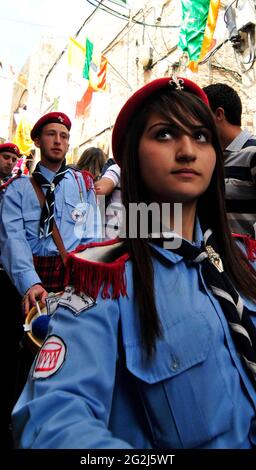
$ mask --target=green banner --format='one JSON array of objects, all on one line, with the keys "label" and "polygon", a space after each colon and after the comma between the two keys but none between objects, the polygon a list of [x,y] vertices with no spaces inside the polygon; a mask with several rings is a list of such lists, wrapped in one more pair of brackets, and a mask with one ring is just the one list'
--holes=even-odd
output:
[{"label": "green banner", "polygon": [[93,44],[87,37],[86,39],[86,45],[85,49],[86,49],[85,53],[86,53],[85,61],[83,71],[83,77],[88,80],[90,80],[90,68],[92,60],[93,52],[93,48],[94,48]]},{"label": "green banner", "polygon": [[199,59],[203,41],[208,15],[210,3],[211,0],[181,0],[182,6],[182,21],[179,38],[178,47],[188,54],[190,61],[196,61]]}]

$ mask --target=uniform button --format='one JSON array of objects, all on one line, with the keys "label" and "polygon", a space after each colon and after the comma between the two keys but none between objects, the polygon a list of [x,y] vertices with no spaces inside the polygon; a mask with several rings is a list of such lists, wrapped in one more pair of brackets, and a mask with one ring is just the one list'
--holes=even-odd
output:
[{"label": "uniform button", "polygon": [[176,371],[178,370],[180,363],[179,365],[179,360],[176,358],[172,360],[171,365],[171,370],[175,372]]}]

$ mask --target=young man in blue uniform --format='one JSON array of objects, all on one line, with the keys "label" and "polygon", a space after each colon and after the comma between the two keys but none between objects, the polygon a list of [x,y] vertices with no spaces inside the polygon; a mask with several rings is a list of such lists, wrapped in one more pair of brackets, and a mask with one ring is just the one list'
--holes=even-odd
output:
[{"label": "young man in blue uniform", "polygon": [[[11,182],[13,177],[12,172],[20,156],[20,151],[17,145],[16,145],[11,142],[6,142],[0,145],[0,205],[8,186]],[[13,292],[13,287],[2,265],[0,263],[0,289],[1,299],[5,298],[8,303],[9,311],[20,309],[20,297],[17,292]],[[5,442],[5,436],[8,444],[9,437],[8,432],[8,428],[10,420],[10,407],[6,413],[7,403],[12,406],[13,402],[10,398],[13,392],[13,383],[8,382],[7,384],[6,402],[4,403],[3,416],[4,430],[3,434]],[[11,329],[12,338],[17,345],[17,340],[20,336],[20,326],[17,324],[11,324],[12,328]],[[12,368],[13,364],[11,358],[9,358],[9,367]],[[8,318],[7,321],[7,330],[10,331],[8,327]]]},{"label": "young man in blue uniform", "polygon": [[[256,280],[247,260],[232,239],[223,205],[224,195],[223,160],[217,133],[206,95],[196,84],[187,79],[163,77],[147,84],[130,97],[119,113],[113,131],[113,155],[122,169],[122,195],[128,231],[130,204],[154,205],[165,210],[165,218],[161,218],[158,234],[149,224],[148,235],[140,236],[144,227],[137,227],[137,236],[107,242],[81,247],[69,255],[67,263],[67,286],[50,321],[48,335],[33,365],[26,385],[13,411],[16,445],[21,448],[136,449],[250,449],[256,446],[255,410],[256,406],[256,365],[255,304]],[[181,204],[180,224],[176,224],[175,204]]]},{"label": "young man in blue uniform", "polygon": [[[74,249],[80,244],[97,239],[97,208],[92,179],[87,173],[84,178],[82,172],[67,168],[65,162],[65,157],[68,150],[71,122],[66,114],[59,112],[52,112],[41,117],[35,124],[31,132],[31,137],[36,147],[40,149],[40,159],[31,178],[21,175],[9,184],[4,196],[1,206],[0,242],[1,262],[8,277],[6,282],[13,283],[15,296],[17,290],[20,296],[20,308],[14,312],[12,308],[8,313],[8,320],[11,324],[7,331],[19,330],[19,340],[22,336],[24,317],[21,310],[21,297],[23,297],[23,310],[26,315],[36,301],[44,302],[50,291],[57,292],[63,290],[64,266],[66,253]],[[16,353],[19,343],[15,334],[11,350],[12,354]],[[7,371],[14,379],[17,372],[15,367]],[[61,241],[57,246],[54,231],[59,235]],[[23,385],[25,377],[19,377],[19,388]],[[25,364],[30,363],[30,357],[26,354]],[[28,369],[25,365],[24,376]]]},{"label": "young man in blue uniform", "polygon": [[[50,288],[56,291],[61,288],[63,278],[62,260],[57,246],[53,238],[53,228],[52,224],[54,220],[58,228],[66,251],[74,250],[78,245],[97,238],[96,225],[93,218],[88,216],[93,213],[96,219],[97,210],[94,190],[92,181],[88,174],[85,182],[81,172],[66,167],[65,158],[69,144],[69,134],[71,123],[68,117],[64,113],[54,112],[41,117],[34,126],[31,132],[31,137],[35,144],[40,149],[41,157],[35,169],[31,178],[23,177],[17,178],[8,188],[1,210],[1,219],[0,238],[2,263],[16,288],[24,298],[25,314],[35,303],[35,299],[44,302]],[[41,187],[45,198],[42,208],[33,183]],[[83,225],[83,230],[77,230],[78,223]],[[49,269],[52,273],[49,280]]]}]

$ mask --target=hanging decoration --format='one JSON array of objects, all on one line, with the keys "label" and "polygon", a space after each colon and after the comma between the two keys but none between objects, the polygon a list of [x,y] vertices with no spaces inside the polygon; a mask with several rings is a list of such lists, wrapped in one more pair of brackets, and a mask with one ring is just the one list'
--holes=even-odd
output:
[{"label": "hanging decoration", "polygon": [[68,53],[69,75],[69,82],[72,83],[77,98],[76,111],[76,117],[85,116],[89,109],[92,100],[93,92],[106,91],[107,87],[106,82],[107,69],[108,61],[88,38],[86,38],[85,47],[74,39],[70,38]]},{"label": "hanging decoration", "polygon": [[213,36],[217,21],[220,4],[220,0],[181,0],[182,6],[182,21],[178,45],[179,48],[188,55],[189,61],[188,67],[195,73],[198,69],[198,62],[202,60],[211,48],[213,43]]}]

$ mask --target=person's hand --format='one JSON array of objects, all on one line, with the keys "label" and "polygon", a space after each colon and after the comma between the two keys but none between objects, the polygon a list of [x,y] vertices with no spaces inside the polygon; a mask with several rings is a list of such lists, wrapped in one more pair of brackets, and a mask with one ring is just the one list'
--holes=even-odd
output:
[{"label": "person's hand", "polygon": [[116,185],[115,184],[110,178],[102,176],[104,177],[101,178],[96,182],[94,184],[96,195],[107,195],[111,194],[113,190],[114,190]]},{"label": "person's hand", "polygon": [[40,301],[44,306],[45,304],[45,300],[48,295],[48,293],[41,284],[36,284],[34,285],[28,289],[23,297],[22,301],[24,314],[26,316],[32,307],[36,305],[36,301]]}]

